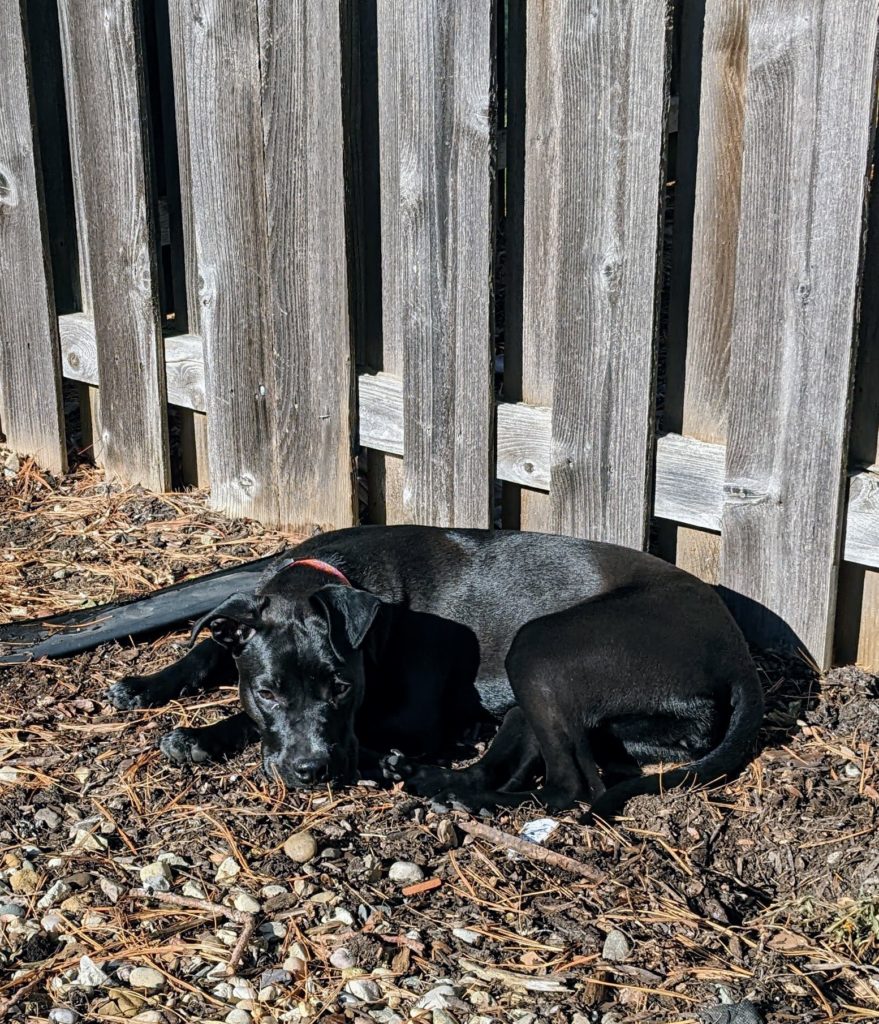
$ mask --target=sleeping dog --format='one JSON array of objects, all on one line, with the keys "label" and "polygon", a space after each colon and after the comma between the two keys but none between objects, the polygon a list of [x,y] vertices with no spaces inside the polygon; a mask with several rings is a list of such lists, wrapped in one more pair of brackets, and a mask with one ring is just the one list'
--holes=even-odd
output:
[{"label": "sleeping dog", "polygon": [[[232,595],[194,625],[193,638],[206,626],[212,635],[176,663],[152,676],[123,678],[108,693],[117,709],[153,706],[239,679],[242,712],[206,728],[175,729],[161,740],[162,751],[181,764],[219,758],[260,740],[265,771],[296,787],[348,782],[359,777],[401,778],[415,794],[454,799],[468,807],[514,806],[533,797],[554,810],[587,800],[595,812],[608,817],[629,796],[690,781],[710,782],[737,770],[747,757],[763,717],[762,690],[744,639],[719,595],[698,579],[648,554],[604,543],[541,534],[406,526],[351,528],[312,537],[267,573],[255,592]],[[501,724],[484,758],[462,771],[430,766],[429,762],[486,716]],[[638,775],[641,764],[684,764],[659,774]]]}]

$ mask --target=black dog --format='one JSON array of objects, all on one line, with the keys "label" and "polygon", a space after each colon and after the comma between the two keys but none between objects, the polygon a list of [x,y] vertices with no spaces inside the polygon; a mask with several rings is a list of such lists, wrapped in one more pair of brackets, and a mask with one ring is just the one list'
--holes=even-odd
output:
[{"label": "black dog", "polygon": [[[736,770],[745,761],[762,719],[762,690],[744,640],[725,605],[708,585],[651,555],[607,544],[547,535],[401,526],[353,528],[315,537],[300,545],[253,593],[233,595],[195,625],[193,636],[206,624],[213,635],[180,661],[153,676],[124,678],[109,691],[116,708],[153,706],[239,678],[243,712],[205,729],[174,729],[160,744],[166,755],[181,763],[218,758],[260,739],[264,768],[294,786],[401,775],[411,790],[424,795],[452,795],[467,806],[516,805],[532,797],[557,810],[584,799],[605,816],[631,795],[694,780],[707,783]],[[433,758],[487,713],[504,721],[484,758],[463,772],[417,765],[407,757]],[[687,763],[685,768],[630,778],[607,789],[602,773],[637,773],[639,765],[659,762]]]}]

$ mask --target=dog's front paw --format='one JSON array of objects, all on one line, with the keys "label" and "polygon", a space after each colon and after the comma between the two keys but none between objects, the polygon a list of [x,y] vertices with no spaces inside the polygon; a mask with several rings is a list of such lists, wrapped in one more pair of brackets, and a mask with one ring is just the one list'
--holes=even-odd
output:
[{"label": "dog's front paw", "polygon": [[199,744],[196,730],[184,728],[177,728],[161,738],[159,745],[161,752],[170,760],[178,764],[190,764],[201,763],[211,759],[211,753]]},{"label": "dog's front paw", "polygon": [[428,766],[419,768],[404,779],[406,790],[424,797],[435,797],[446,792],[452,787],[454,780],[454,773],[448,769]]},{"label": "dog's front paw", "polygon": [[107,690],[105,695],[110,704],[118,710],[129,710],[139,708],[149,707],[154,705],[149,696],[148,682],[144,677],[134,676],[126,676]]}]

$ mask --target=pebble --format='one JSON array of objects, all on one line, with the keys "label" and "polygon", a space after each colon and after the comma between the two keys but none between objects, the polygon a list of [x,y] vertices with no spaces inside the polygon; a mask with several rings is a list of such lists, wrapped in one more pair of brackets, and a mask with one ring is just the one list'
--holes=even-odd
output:
[{"label": "pebble", "polygon": [[227,982],[221,981],[211,990],[213,995],[222,1000],[230,1000],[233,995],[233,986]]},{"label": "pebble", "polygon": [[0,904],[0,918],[6,917],[15,918],[20,918],[24,916],[25,912],[23,908],[17,904],[11,903]]},{"label": "pebble", "polygon": [[240,867],[235,859],[229,856],[222,861],[217,869],[215,880],[218,884],[229,884],[240,874]]},{"label": "pebble", "polygon": [[282,965],[283,969],[288,971],[295,976],[300,976],[305,973],[307,966],[306,960],[302,957],[296,954],[292,954],[287,956]]},{"label": "pebble", "polygon": [[34,814],[34,823],[45,825],[48,829],[53,830],[57,827],[60,822],[60,816],[55,812],[48,808],[41,808]]},{"label": "pebble", "polygon": [[6,477],[10,479],[14,478],[18,474],[20,467],[20,461],[18,457],[15,453],[10,453],[4,457],[3,466],[3,472]]},{"label": "pebble", "polygon": [[252,1000],[256,999],[257,994],[254,988],[247,982],[241,981],[237,984],[233,985],[233,990],[232,995],[237,1000]]},{"label": "pebble", "polygon": [[77,1012],[72,1009],[64,1007],[53,1007],[48,1014],[50,1020],[55,1024],[76,1024],[78,1017]]},{"label": "pebble", "polygon": [[109,847],[108,840],[101,835],[96,834],[89,829],[77,829],[73,837],[74,841],[72,846],[68,852],[74,853],[87,852],[101,852],[106,851]]},{"label": "pebble", "polygon": [[262,909],[260,903],[250,895],[242,892],[238,894],[234,897],[233,904],[236,910],[246,913],[258,913]]},{"label": "pebble", "polygon": [[163,1024],[164,1018],[163,1014],[157,1010],[148,1010],[140,1012],[130,1019],[137,1024]]},{"label": "pebble", "polygon": [[41,918],[40,925],[43,931],[50,935],[56,935],[62,932],[65,925],[64,919],[58,913],[48,913]]},{"label": "pebble", "polygon": [[345,990],[358,1001],[367,1003],[378,1002],[383,998],[381,989],[374,981],[367,979],[359,978],[355,978],[346,983]]},{"label": "pebble", "polygon": [[352,968],[357,965],[355,959],[347,948],[343,947],[338,947],[331,955],[329,959],[330,964],[337,969],[344,970]]},{"label": "pebble", "polygon": [[170,890],[171,870],[168,865],[162,862],[157,861],[140,868],[139,873],[140,880],[146,889],[154,891],[166,892]]},{"label": "pebble", "polygon": [[202,888],[196,883],[192,881],[187,881],[183,886],[182,890],[183,894],[192,898],[201,899],[205,899],[205,894]]},{"label": "pebble", "polygon": [[237,932],[230,928],[219,928],[215,934],[218,939],[226,946],[233,946],[236,942],[238,937]]},{"label": "pebble", "polygon": [[128,979],[128,984],[135,989],[143,989],[150,992],[155,992],[161,989],[165,986],[165,977],[158,971],[154,969],[146,967],[136,967],[131,972]]},{"label": "pebble", "polygon": [[230,1011],[225,1018],[226,1024],[251,1024],[251,1015],[248,1011],[236,1008]]},{"label": "pebble", "polygon": [[287,894],[289,891],[285,886],[276,884],[270,884],[265,886],[260,890],[260,894],[265,898],[268,899]]},{"label": "pebble", "polygon": [[602,951],[602,956],[604,960],[611,962],[623,962],[628,958],[631,952],[631,945],[628,939],[622,932],[617,929],[613,929],[607,934]]},{"label": "pebble", "polygon": [[55,906],[69,896],[72,891],[71,885],[61,880],[57,880],[49,888],[37,903],[37,908],[44,910]]},{"label": "pebble", "polygon": [[354,916],[350,911],[343,907],[338,907],[334,909],[333,918],[350,927],[354,926],[355,920]]},{"label": "pebble", "polygon": [[318,849],[318,845],[313,835],[306,830],[289,836],[283,845],[283,851],[288,858],[297,863],[306,863],[314,858]]},{"label": "pebble", "polygon": [[289,971],[284,969],[275,968],[266,970],[260,975],[259,986],[261,990],[266,987],[272,985],[289,985],[293,979],[292,975]]},{"label": "pebble", "polygon": [[72,984],[77,987],[90,989],[104,987],[110,980],[107,974],[89,957],[84,955],[80,959],[78,973]]},{"label": "pebble", "polygon": [[14,893],[25,895],[30,895],[37,891],[39,884],[39,877],[36,872],[32,867],[23,867],[10,874],[8,879],[10,887]]},{"label": "pebble", "polygon": [[390,867],[388,876],[391,881],[399,885],[407,885],[416,883],[424,879],[424,872],[419,866],[412,862],[406,861],[396,861]]},{"label": "pebble", "polygon": [[456,928],[452,930],[452,935],[469,945],[477,946],[481,943],[483,938],[482,934],[465,928]]},{"label": "pebble", "polygon": [[122,894],[122,888],[114,881],[106,877],[99,877],[99,886],[103,894],[109,899],[111,903],[116,903]]}]

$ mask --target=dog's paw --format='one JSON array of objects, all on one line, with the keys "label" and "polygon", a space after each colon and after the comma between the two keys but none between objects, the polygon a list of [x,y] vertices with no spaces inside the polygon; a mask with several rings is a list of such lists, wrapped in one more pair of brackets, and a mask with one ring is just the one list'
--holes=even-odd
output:
[{"label": "dog's paw", "polygon": [[210,760],[213,755],[198,742],[197,730],[183,728],[177,728],[161,738],[159,748],[168,759],[178,764],[193,764],[200,763]]},{"label": "dog's paw", "polygon": [[421,796],[430,798],[446,794],[452,786],[454,781],[454,773],[447,768],[429,767],[420,767],[404,779],[406,790]]},{"label": "dog's paw", "polygon": [[149,696],[148,687],[145,679],[137,676],[126,676],[107,690],[105,695],[110,704],[118,710],[128,710],[152,706]]}]

